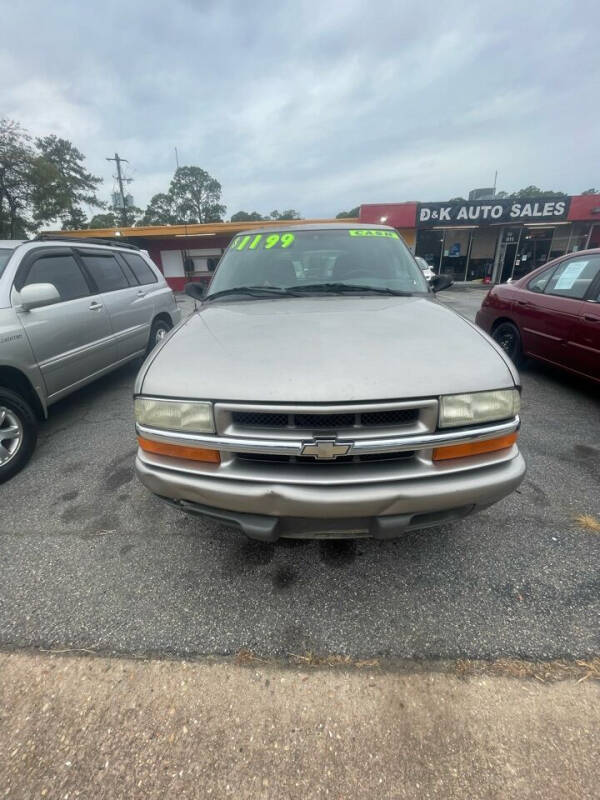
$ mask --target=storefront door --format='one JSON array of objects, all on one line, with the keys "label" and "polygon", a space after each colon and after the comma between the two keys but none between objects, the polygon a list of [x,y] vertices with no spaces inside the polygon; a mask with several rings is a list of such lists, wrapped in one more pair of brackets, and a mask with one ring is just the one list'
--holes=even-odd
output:
[{"label": "storefront door", "polygon": [[508,281],[512,276],[513,269],[521,235],[521,228],[503,228],[500,237],[496,257],[495,282],[504,283]]}]

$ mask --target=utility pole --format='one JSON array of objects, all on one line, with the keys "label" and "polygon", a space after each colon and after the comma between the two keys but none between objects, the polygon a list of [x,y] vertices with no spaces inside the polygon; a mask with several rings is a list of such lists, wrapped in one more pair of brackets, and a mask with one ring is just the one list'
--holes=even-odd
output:
[{"label": "utility pole", "polygon": [[121,226],[127,226],[126,205],[126,200],[123,186],[124,182],[130,183],[133,179],[123,178],[121,168],[121,163],[129,163],[127,159],[120,158],[119,154],[115,153],[114,158],[106,158],[106,160],[115,162],[116,164],[117,173],[116,177],[118,182],[121,199]]}]

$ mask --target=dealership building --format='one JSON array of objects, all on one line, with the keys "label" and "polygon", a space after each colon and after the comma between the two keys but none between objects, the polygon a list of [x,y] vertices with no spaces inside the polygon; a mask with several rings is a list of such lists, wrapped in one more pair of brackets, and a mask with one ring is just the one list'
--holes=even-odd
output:
[{"label": "dealership building", "polygon": [[457,281],[485,280],[496,283],[518,278],[550,260],[563,254],[593,247],[600,247],[600,195],[581,195],[547,199],[541,198],[498,199],[493,196],[461,202],[442,202],[363,205],[360,210],[360,222],[384,222],[397,228],[417,255],[424,257],[435,271],[450,275]]},{"label": "dealership building", "polygon": [[[425,258],[435,271],[450,275],[457,281],[483,280],[495,283],[518,278],[551,259],[569,252],[600,246],[600,194],[544,198],[499,199],[492,195],[462,202],[410,202],[361,205],[358,219],[343,222],[382,223],[395,227],[414,253]],[[310,224],[340,220],[318,220],[218,223],[79,230],[52,233],[75,238],[89,237],[126,240],[148,251],[174,289],[180,291],[189,280],[208,282],[224,250],[235,235],[244,230],[256,227],[282,228],[294,224]]]}]

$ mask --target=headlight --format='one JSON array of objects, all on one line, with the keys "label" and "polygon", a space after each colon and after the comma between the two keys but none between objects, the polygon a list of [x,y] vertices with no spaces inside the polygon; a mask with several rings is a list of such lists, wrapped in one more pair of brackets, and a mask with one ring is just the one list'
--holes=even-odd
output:
[{"label": "headlight", "polygon": [[500,390],[465,394],[442,396],[440,401],[439,424],[440,428],[456,427],[512,418],[520,411],[520,395],[517,389]]},{"label": "headlight", "polygon": [[208,402],[194,402],[167,400],[143,397],[136,397],[135,402],[135,414],[136,422],[141,425],[169,430],[184,431],[200,433],[214,433],[214,426],[212,404]]}]

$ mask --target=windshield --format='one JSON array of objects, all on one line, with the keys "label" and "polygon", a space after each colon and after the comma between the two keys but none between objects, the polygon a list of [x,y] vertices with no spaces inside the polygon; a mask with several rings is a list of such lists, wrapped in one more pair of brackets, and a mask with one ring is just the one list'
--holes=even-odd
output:
[{"label": "windshield", "polygon": [[2,276],[5,267],[10,257],[14,251],[12,248],[0,248],[0,277]]},{"label": "windshield", "polygon": [[237,236],[232,242],[217,269],[207,297],[241,287],[278,287],[286,289],[306,286],[309,291],[319,292],[319,287],[332,292],[343,292],[345,284],[354,291],[360,288],[412,294],[424,294],[429,292],[427,284],[404,242],[396,231],[379,229],[322,229],[314,230],[277,231]]}]

